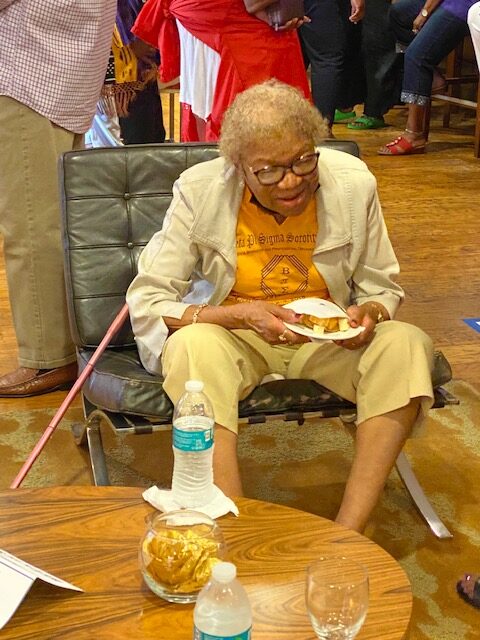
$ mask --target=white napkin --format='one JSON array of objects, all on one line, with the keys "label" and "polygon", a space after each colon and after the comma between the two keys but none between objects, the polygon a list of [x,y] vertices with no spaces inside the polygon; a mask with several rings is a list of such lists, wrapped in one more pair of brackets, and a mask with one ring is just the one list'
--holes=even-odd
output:
[{"label": "white napkin", "polygon": [[[238,517],[239,510],[233,501],[229,498],[215,485],[215,493],[213,499],[207,504],[201,507],[195,508],[194,510],[205,514],[214,519],[231,512]],[[167,512],[181,509],[183,508],[174,501],[171,490],[162,490],[154,485],[143,492],[142,497],[153,506],[163,512]]]}]

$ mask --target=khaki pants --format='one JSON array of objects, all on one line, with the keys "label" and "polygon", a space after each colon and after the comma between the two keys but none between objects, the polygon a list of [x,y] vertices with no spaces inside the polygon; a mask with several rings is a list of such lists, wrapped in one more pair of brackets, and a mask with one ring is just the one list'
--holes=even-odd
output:
[{"label": "khaki pants", "polygon": [[56,126],[47,119],[21,103],[6,96],[0,96],[0,231],[4,237],[4,251],[8,286],[13,319],[18,345],[20,365],[33,368],[54,368],[75,361],[75,349],[70,336],[65,294],[62,245],[60,229],[60,208],[57,165],[59,154],[82,146],[83,137]]},{"label": "khaki pants", "polygon": [[177,331],[168,338],[162,354],[162,364],[165,390],[174,403],[179,399],[187,379],[201,379],[205,384],[205,390],[213,405],[216,422],[234,432],[238,430],[238,401],[246,397],[261,381],[266,374],[277,373],[287,378],[313,379],[347,400],[357,403],[357,423],[405,406],[415,397],[422,397],[422,417],[431,405],[433,398],[431,375],[433,364],[433,346],[429,337],[415,326],[397,321],[389,321],[376,326],[374,341],[362,349],[349,351],[330,342],[305,344],[299,346],[269,345],[254,332],[247,330],[228,330],[212,324],[192,324]]}]

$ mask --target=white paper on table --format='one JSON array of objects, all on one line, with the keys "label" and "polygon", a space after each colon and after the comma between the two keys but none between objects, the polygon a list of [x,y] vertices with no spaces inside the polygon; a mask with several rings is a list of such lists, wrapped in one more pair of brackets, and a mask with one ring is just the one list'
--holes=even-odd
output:
[{"label": "white paper on table", "polygon": [[36,579],[40,579],[43,581],[56,586],[77,591],[83,591],[82,589],[70,583],[60,579],[26,562],[4,550],[0,549],[0,629],[4,627],[25,597],[31,586]]},{"label": "white paper on table", "polygon": [[[222,492],[220,488],[214,485],[214,490],[213,497],[210,503],[192,510],[203,513],[214,519],[216,519],[230,512],[237,516],[239,515],[239,511],[235,503]],[[173,498],[173,494],[171,490],[162,490],[154,485],[144,491],[142,495],[144,499],[157,509],[165,513],[182,509],[181,505],[175,502]]]}]

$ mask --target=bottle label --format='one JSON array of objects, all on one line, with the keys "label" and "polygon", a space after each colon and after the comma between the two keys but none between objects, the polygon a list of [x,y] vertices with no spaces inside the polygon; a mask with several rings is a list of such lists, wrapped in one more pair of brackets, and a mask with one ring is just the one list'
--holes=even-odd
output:
[{"label": "bottle label", "polygon": [[232,635],[224,636],[226,635],[214,635],[200,631],[195,625],[194,628],[194,640],[251,640],[251,627],[242,632]]},{"label": "bottle label", "polygon": [[173,425],[173,446],[177,449],[190,452],[197,452],[207,450],[211,448],[213,444],[213,430],[214,420],[205,416],[184,416],[176,419]]}]

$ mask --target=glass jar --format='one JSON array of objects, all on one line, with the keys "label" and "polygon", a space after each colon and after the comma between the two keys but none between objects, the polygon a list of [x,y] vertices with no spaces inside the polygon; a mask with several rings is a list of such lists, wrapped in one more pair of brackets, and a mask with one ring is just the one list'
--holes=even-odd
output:
[{"label": "glass jar", "polygon": [[140,543],[139,560],[141,571],[146,584],[155,594],[170,602],[183,603],[195,602],[199,592],[209,579],[213,565],[226,558],[226,547],[223,535],[219,526],[214,520],[205,514],[192,510],[185,509],[166,513],[155,513],[147,518],[147,529]]}]

